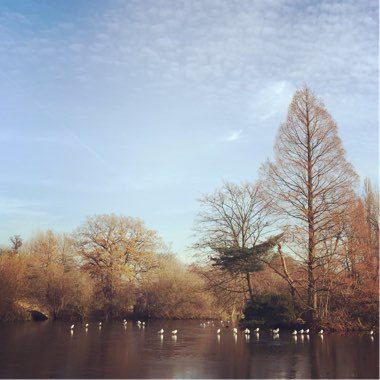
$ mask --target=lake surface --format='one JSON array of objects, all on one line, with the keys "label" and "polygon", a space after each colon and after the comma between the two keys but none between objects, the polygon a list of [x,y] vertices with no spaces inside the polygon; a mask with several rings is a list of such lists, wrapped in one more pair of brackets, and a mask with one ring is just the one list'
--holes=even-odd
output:
[{"label": "lake surface", "polygon": [[[252,333],[248,340],[241,331],[235,336],[231,329],[223,328],[219,337],[215,331],[221,326],[218,321],[201,328],[200,321],[147,321],[145,328],[139,328],[135,322],[129,321],[126,328],[119,322],[104,323],[100,330],[96,323],[91,323],[87,331],[83,324],[77,323],[72,334],[69,323],[61,322],[31,322],[0,324],[0,378],[185,378],[379,378],[379,346],[378,335],[372,337],[368,334],[326,334],[322,337],[315,334],[295,338],[287,330],[274,337],[269,331],[264,331],[257,335]],[[177,337],[171,334],[172,329],[178,329]],[[157,332],[162,327],[165,331],[161,337]]]}]

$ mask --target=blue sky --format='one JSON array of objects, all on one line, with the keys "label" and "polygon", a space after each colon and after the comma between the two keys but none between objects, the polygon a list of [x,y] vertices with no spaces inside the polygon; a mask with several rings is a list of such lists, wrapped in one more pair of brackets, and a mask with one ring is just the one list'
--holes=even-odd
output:
[{"label": "blue sky", "polygon": [[100,213],[113,213],[143,218],[148,228],[155,229],[181,258],[188,260],[192,252],[185,249],[192,243],[192,225],[199,208],[197,198],[221,186],[223,180],[235,182],[258,179],[258,169],[265,160],[272,157],[275,134],[286,116],[287,108],[296,89],[307,83],[324,102],[337,124],[348,158],[362,179],[367,176],[378,182],[378,2],[374,0],[315,1],[293,0],[162,0],[126,1],[74,0],[26,1],[0,0],[0,107],[1,123],[0,146],[0,245],[8,244],[10,235],[19,234],[26,239],[36,232],[50,228],[58,232],[71,232],[89,216]]}]

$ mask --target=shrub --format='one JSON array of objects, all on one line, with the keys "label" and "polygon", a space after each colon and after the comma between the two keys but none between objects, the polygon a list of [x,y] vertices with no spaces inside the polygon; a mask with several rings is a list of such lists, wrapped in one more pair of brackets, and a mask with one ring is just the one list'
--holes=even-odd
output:
[{"label": "shrub", "polygon": [[255,326],[284,327],[289,327],[296,320],[299,307],[293,303],[292,299],[286,295],[280,294],[266,293],[255,295],[253,299],[247,302],[244,312],[244,324],[251,327]]}]

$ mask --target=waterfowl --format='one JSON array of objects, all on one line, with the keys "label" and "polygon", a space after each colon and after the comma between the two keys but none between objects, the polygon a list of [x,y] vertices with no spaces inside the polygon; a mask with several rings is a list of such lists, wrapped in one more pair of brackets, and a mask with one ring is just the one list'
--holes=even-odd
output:
[{"label": "waterfowl", "polygon": [[85,325],[86,329],[90,326],[89,325],[87,322]]},{"label": "waterfowl", "polygon": [[311,330],[307,329],[304,331],[305,334],[309,334],[309,331]]},{"label": "waterfowl", "polygon": [[171,331],[172,335],[176,335],[177,333],[177,329],[173,330],[172,333]]},{"label": "waterfowl", "polygon": [[321,335],[324,333],[324,330],[322,329],[317,333]]},{"label": "waterfowl", "polygon": [[275,328],[277,329],[273,329],[272,331],[274,334],[278,334],[279,332],[279,328]]},{"label": "waterfowl", "polygon": [[99,327],[101,327],[102,326],[102,322],[99,322]]},{"label": "waterfowl", "polygon": [[163,334],[164,333],[164,329],[160,329],[158,332],[158,334]]},{"label": "waterfowl", "polygon": [[304,330],[302,329],[301,330],[300,329],[298,333],[300,334],[303,334],[304,332]]},{"label": "waterfowl", "polygon": [[233,333],[236,334],[237,334],[238,331],[237,328],[233,328]]},{"label": "waterfowl", "polygon": [[218,329],[217,330],[217,334],[220,334],[221,330],[220,328]]},{"label": "waterfowl", "polygon": [[294,330],[292,333],[292,335],[297,335],[297,330]]},{"label": "waterfowl", "polygon": [[72,324],[70,328],[72,331],[74,328],[74,324]]},{"label": "waterfowl", "polygon": [[248,335],[250,334],[250,331],[247,327],[244,331],[245,334]]},{"label": "waterfowl", "polygon": [[372,329],[370,332],[370,335],[373,335],[374,333],[374,331]]},{"label": "waterfowl", "polygon": [[260,329],[257,327],[254,331],[258,333]]}]

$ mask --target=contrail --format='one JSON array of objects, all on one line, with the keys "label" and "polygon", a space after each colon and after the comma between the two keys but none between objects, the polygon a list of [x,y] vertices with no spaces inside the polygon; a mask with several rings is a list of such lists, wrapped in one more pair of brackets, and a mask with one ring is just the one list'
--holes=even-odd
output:
[{"label": "contrail", "polygon": [[116,171],[103,156],[92,147],[86,143],[68,127],[64,124],[58,122],[55,118],[49,111],[46,106],[42,104],[32,96],[25,91],[21,86],[6,74],[0,70],[0,74],[13,86],[20,92],[24,95],[31,99],[36,106],[46,117],[52,121],[55,128],[63,129],[65,133],[71,137],[75,141],[86,151],[92,155],[95,159],[101,163],[108,169],[110,173],[114,174]]}]

